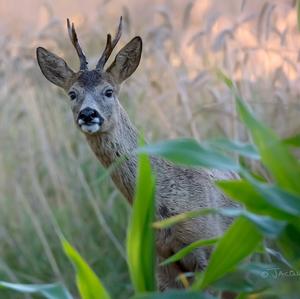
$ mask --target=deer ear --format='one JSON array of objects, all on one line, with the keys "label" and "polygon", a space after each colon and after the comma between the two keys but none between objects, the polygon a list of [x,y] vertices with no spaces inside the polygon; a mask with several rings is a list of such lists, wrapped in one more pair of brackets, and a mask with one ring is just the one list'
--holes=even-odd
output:
[{"label": "deer ear", "polygon": [[37,51],[37,60],[41,70],[45,77],[51,82],[56,85],[65,89],[68,88],[71,80],[75,74],[68,66],[66,62],[61,58],[41,47],[38,47],[36,53]]},{"label": "deer ear", "polygon": [[135,71],[139,64],[141,58],[142,48],[142,39],[138,36],[133,38],[130,42],[123,47],[116,56],[114,61],[106,71],[112,75],[112,76],[118,84],[122,83],[125,80]]}]

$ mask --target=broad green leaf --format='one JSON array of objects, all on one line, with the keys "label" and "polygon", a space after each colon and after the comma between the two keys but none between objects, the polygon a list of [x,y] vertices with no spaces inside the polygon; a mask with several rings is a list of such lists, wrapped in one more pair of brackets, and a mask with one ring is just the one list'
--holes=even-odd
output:
[{"label": "broad green leaf", "polygon": [[131,279],[136,293],[141,293],[155,290],[155,250],[154,246],[155,240],[154,230],[151,225],[154,219],[155,201],[155,179],[151,171],[150,159],[145,154],[140,154],[138,163],[136,192],[133,204],[132,213],[128,229],[127,238],[127,257]]},{"label": "broad green leaf", "polygon": [[110,297],[106,290],[96,275],[93,271],[80,255],[66,240],[62,240],[63,250],[64,248],[65,253],[73,264],[76,270],[76,280],[77,286],[81,296],[81,299],[110,299]]},{"label": "broad green leaf", "polygon": [[11,283],[0,281],[0,289],[2,288],[1,287],[16,291],[18,292],[32,294],[39,294],[43,296],[48,299],[73,299],[72,295],[69,292],[66,288],[59,283],[51,284],[19,284]]},{"label": "broad green leaf", "polygon": [[274,132],[265,126],[254,117],[246,105],[239,96],[236,96],[237,107],[241,118],[251,133],[251,134],[260,154],[262,162],[269,170],[273,176],[278,186],[292,193],[300,194],[300,186],[299,182],[300,178],[300,168],[298,160],[291,154],[287,146],[278,138]]},{"label": "broad green leaf", "polygon": [[212,254],[207,267],[203,275],[196,279],[193,285],[194,290],[204,289],[205,288],[232,270],[244,259],[252,253],[262,240],[262,235],[254,224],[244,217],[240,217],[234,221],[234,222],[225,233],[224,235],[216,245],[215,249]]},{"label": "broad green leaf", "polygon": [[243,180],[233,181],[234,180],[226,181],[218,181],[216,184],[224,193],[235,200],[244,204],[251,211],[260,214],[269,215],[278,219],[289,220],[294,216],[300,216],[300,197],[294,195],[284,191],[277,187],[276,186],[263,184],[253,179],[250,181]]},{"label": "broad green leaf", "polygon": [[155,144],[146,145],[138,149],[138,153],[145,153],[151,155],[157,155],[178,164],[197,167],[198,166],[220,169],[225,170],[230,170],[239,171],[239,164],[232,159],[224,155],[213,149],[199,144],[196,140],[192,139],[178,139],[174,140],[160,142]]},{"label": "broad green leaf", "polygon": [[188,291],[167,291],[169,292],[159,293],[152,293],[137,295],[131,298],[132,299],[218,299],[215,297],[213,297],[209,295],[198,292]]},{"label": "broad green leaf", "polygon": [[234,152],[242,156],[252,159],[258,160],[261,158],[260,157],[254,145],[248,143],[242,143],[238,141],[235,141],[223,138],[219,138],[221,139],[216,139],[210,140],[204,143],[211,147],[223,150],[223,151]]},{"label": "broad green leaf", "polygon": [[182,249],[178,251],[178,252],[162,262],[161,265],[163,266],[168,264],[173,263],[181,259],[192,252],[194,250],[198,248],[206,246],[213,245],[220,239],[218,238],[211,238],[213,239],[199,240],[194,242],[188,245]]}]

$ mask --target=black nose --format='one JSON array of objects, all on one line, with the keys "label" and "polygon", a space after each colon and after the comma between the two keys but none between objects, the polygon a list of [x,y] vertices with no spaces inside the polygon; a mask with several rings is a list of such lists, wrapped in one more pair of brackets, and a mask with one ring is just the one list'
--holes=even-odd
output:
[{"label": "black nose", "polygon": [[100,120],[100,116],[99,113],[95,110],[88,107],[79,112],[78,119],[80,119],[87,123],[92,122],[95,118],[99,118]]}]

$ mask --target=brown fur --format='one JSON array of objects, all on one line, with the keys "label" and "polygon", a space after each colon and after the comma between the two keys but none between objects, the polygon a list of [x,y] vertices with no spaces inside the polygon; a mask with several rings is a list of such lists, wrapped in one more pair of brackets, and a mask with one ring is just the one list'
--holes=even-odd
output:
[{"label": "brown fur", "polygon": [[[76,124],[79,112],[85,107],[91,107],[97,111],[104,120],[98,131],[92,134],[85,134],[89,144],[98,159],[107,168],[121,156],[126,155],[130,157],[112,173],[112,179],[117,187],[128,201],[132,204],[134,193],[136,176],[137,158],[131,154],[137,147],[137,131],[129,119],[127,114],[118,100],[119,85],[133,73],[139,64],[142,48],[141,38],[136,37],[127,44],[117,55],[113,63],[106,71],[100,70],[73,72],[62,59],[42,48],[38,48],[37,53],[38,61],[43,73],[48,80],[68,91],[76,92],[76,99],[71,101],[71,106]],[[186,211],[210,207],[230,207],[235,205],[217,189],[214,184],[215,180],[236,178],[236,174],[220,172],[216,170],[192,169],[176,166],[162,159],[151,157],[151,163],[157,174],[156,198],[156,219],[163,219]],[[158,231],[156,238],[156,244],[158,260],[162,261],[185,246],[197,240],[211,238],[222,234],[232,220],[213,215],[209,215],[204,217],[193,219],[177,225],[169,229]],[[182,272],[202,271],[207,265],[210,252],[208,248],[200,248],[177,263],[163,267],[159,267],[157,276],[160,290],[183,287],[175,278]],[[113,95],[110,99],[104,95],[107,88],[113,89]]]}]

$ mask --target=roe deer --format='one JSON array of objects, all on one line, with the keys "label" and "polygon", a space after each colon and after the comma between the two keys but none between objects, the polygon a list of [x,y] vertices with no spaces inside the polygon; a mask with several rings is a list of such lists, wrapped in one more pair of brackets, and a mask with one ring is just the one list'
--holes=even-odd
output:
[{"label": "roe deer", "polygon": [[[137,157],[132,155],[137,146],[138,133],[118,99],[120,85],[135,71],[139,64],[142,51],[142,39],[137,35],[119,51],[111,65],[104,71],[104,67],[113,50],[120,39],[122,28],[122,17],[114,40],[108,33],[105,49],[94,70],[89,70],[87,66],[88,62],[79,44],[74,26],[67,20],[69,36],[80,60],[80,69],[77,73],[70,69],[66,62],[61,58],[41,47],[37,48],[37,58],[41,71],[49,81],[62,88],[68,93],[75,123],[84,134],[91,148],[100,162],[107,168],[122,155],[130,157],[112,173],[112,179],[116,186],[128,201],[132,203],[134,195],[137,163]],[[156,199],[156,219],[163,219],[186,211],[209,207],[227,207],[234,206],[234,203],[224,196],[214,185],[214,180],[236,178],[235,174],[222,172],[215,170],[193,169],[176,166],[162,159],[151,157],[151,163],[157,174]],[[177,225],[169,229],[158,231],[156,238],[157,257],[159,261],[166,259],[185,246],[199,239],[211,238],[223,233],[230,223],[232,219],[209,215],[204,217],[193,219]],[[199,248],[179,262],[166,266],[157,268],[157,279],[160,290],[183,287],[176,277],[183,272],[193,272],[203,270],[209,258],[210,250],[206,248]]]}]

